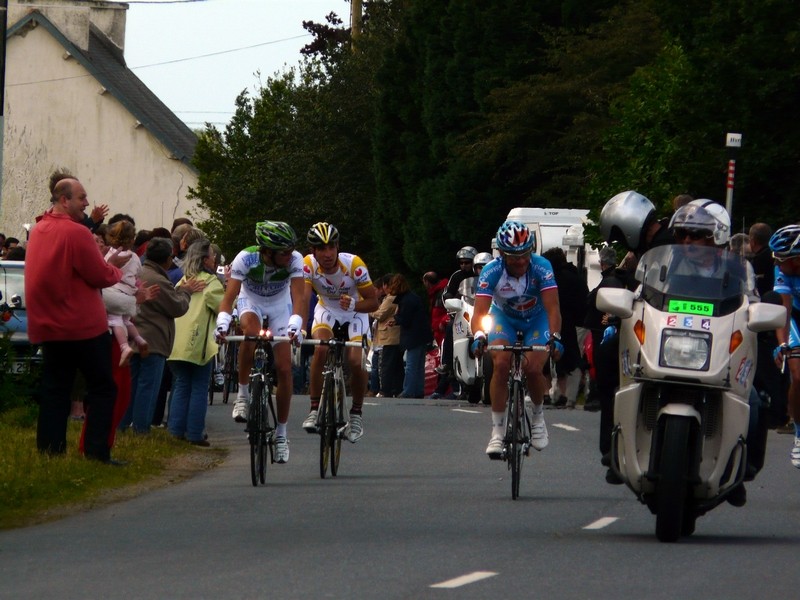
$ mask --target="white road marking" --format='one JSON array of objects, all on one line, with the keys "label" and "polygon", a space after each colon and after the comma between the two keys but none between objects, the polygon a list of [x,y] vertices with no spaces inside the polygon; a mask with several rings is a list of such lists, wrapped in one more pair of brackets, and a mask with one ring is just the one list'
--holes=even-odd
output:
[{"label": "white road marking", "polygon": [[481,411],[474,410],[460,409],[452,409],[453,412],[460,412],[474,414],[482,414]]},{"label": "white road marking", "polygon": [[579,429],[575,427],[565,424],[559,423],[558,423],[551,425],[554,427],[560,428],[565,430],[568,431],[579,431]]},{"label": "white road marking", "polygon": [[449,580],[431,585],[430,588],[455,588],[470,584],[485,579],[495,576],[499,573],[486,571],[477,571]]},{"label": "white road marking", "polygon": [[364,405],[376,406],[380,406],[380,403],[370,402],[363,402]]},{"label": "white road marking", "polygon": [[603,517],[588,525],[582,528],[588,530],[595,530],[604,528],[618,520],[618,517]]}]

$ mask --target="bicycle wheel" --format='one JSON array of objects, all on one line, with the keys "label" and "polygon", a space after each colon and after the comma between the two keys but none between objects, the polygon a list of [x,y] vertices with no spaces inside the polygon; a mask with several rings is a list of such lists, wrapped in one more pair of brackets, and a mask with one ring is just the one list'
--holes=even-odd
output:
[{"label": "bicycle wheel", "polygon": [[323,387],[323,391],[320,399],[318,423],[319,423],[320,445],[320,477],[325,479],[331,454],[335,432],[334,397],[334,383],[332,374],[328,372],[325,376]]},{"label": "bicycle wheel", "polygon": [[223,366],[223,403],[228,404],[230,393],[238,391],[237,355],[238,353],[236,344],[231,343],[226,348],[225,356]]},{"label": "bicycle wheel", "polygon": [[266,401],[264,413],[265,413],[266,445],[269,449],[269,462],[274,464],[275,460],[274,454],[275,452],[275,440],[277,424],[277,419],[273,397],[273,389],[271,381],[267,386]]},{"label": "bicycle wheel", "polygon": [[330,439],[331,447],[331,455],[330,462],[332,476],[336,476],[338,472],[342,442],[342,436],[339,432],[343,432],[346,422],[345,412],[346,396],[346,391],[343,376],[341,369],[337,369],[337,375],[334,388],[334,424],[333,433]]},{"label": "bicycle wheel", "polygon": [[250,449],[250,454],[251,480],[253,486],[257,486],[259,482],[260,469],[259,458],[259,429],[258,424],[260,420],[261,405],[258,399],[260,394],[261,382],[259,378],[252,378],[250,384],[250,396],[247,425],[247,430]]},{"label": "bicycle wheel", "polygon": [[514,381],[511,394],[509,415],[511,432],[509,446],[509,460],[512,473],[512,499],[516,500],[519,496],[519,490],[524,452],[524,429],[523,420],[525,419],[524,410],[524,396],[521,383],[517,381]]}]

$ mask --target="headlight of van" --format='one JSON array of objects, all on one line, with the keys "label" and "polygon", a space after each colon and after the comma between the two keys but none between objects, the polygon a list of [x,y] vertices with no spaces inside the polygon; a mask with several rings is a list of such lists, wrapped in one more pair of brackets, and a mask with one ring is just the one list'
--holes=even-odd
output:
[{"label": "headlight of van", "polygon": [[708,371],[711,346],[711,333],[682,330],[665,329],[662,333],[660,361],[660,365],[665,367],[704,371]]}]

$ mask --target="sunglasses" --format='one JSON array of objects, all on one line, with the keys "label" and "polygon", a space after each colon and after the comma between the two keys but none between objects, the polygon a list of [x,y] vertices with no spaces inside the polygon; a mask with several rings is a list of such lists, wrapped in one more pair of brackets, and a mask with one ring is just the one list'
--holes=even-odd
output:
[{"label": "sunglasses", "polygon": [[775,262],[779,264],[781,264],[787,261],[789,261],[795,258],[797,258],[797,256],[789,256],[783,257],[777,256],[773,251],[772,256]]},{"label": "sunglasses", "polygon": [[504,253],[505,259],[515,261],[521,261],[530,259],[532,252],[530,251],[520,253]]},{"label": "sunglasses", "polygon": [[675,238],[679,240],[685,239],[687,237],[692,240],[696,241],[713,237],[713,234],[709,234],[707,231],[699,230],[690,230],[682,228],[676,228],[673,232]]},{"label": "sunglasses", "polygon": [[458,261],[460,265],[468,265],[472,264],[473,261],[469,260],[460,260]]}]

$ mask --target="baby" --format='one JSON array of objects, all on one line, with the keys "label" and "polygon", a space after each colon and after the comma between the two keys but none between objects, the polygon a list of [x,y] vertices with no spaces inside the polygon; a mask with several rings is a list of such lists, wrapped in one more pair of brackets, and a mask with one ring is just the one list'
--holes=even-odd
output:
[{"label": "baby", "polygon": [[103,290],[103,296],[107,312],[108,323],[121,350],[120,366],[127,365],[134,350],[129,346],[129,339],[133,339],[137,344],[141,358],[145,358],[149,353],[148,343],[142,338],[131,319],[136,313],[136,306],[137,278],[141,268],[141,262],[139,258],[132,250],[135,234],[135,227],[128,221],[123,220],[115,223],[108,228],[106,235],[106,240],[110,248],[109,253],[116,249],[132,255],[130,259],[121,269],[123,274],[121,280],[113,286]]}]

